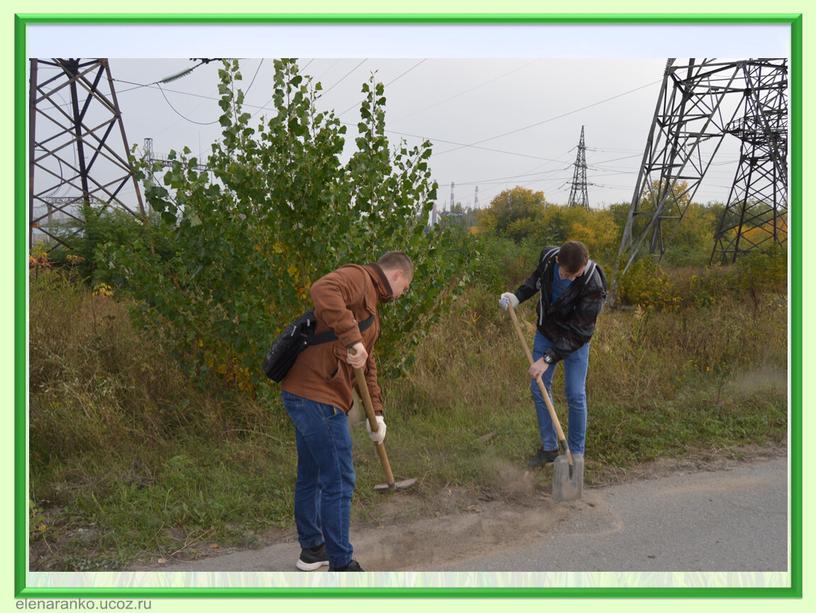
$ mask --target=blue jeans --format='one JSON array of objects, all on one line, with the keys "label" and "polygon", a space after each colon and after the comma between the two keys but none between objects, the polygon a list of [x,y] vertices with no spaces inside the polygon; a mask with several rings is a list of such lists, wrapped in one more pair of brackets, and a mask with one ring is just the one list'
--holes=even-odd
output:
[{"label": "blue jeans", "polygon": [[351,502],[356,480],[352,459],[352,444],[347,415],[339,408],[309,400],[282,390],[281,396],[285,407],[295,427],[298,462],[294,507],[299,542],[302,548],[310,548],[325,544],[331,568],[343,567],[351,561],[353,549],[349,541],[349,531]]},{"label": "blue jeans", "polygon": [[[564,366],[565,389],[568,406],[568,433],[567,438],[570,451],[575,454],[584,454],[585,445],[587,413],[586,394],[586,382],[589,354],[589,342],[558,362]],[[531,388],[537,414],[542,448],[546,450],[558,449],[557,436],[546,405],[542,397],[536,381],[531,379]],[[537,330],[534,341],[533,359],[538,360],[553,343]],[[552,381],[557,365],[551,365],[542,377],[549,395],[552,399]]]}]

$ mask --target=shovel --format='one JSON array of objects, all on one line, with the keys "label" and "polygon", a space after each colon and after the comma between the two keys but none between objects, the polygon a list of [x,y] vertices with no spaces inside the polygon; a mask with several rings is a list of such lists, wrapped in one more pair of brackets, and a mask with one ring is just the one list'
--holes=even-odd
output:
[{"label": "shovel", "polygon": [[[378,491],[394,491],[408,488],[417,482],[415,478],[407,479],[396,481],[394,477],[388,457],[385,449],[384,442],[374,444],[386,475],[386,483],[374,485],[374,489]],[[353,368],[358,391],[362,399],[368,421],[372,432],[377,432],[379,426],[373,408],[373,406],[368,387],[363,370],[359,368]]]},{"label": "shovel", "polygon": [[[556,459],[554,463],[554,474],[552,495],[555,502],[577,499],[581,497],[583,486],[583,456],[574,459],[568,446],[556,412],[545,386],[540,375],[536,379],[541,395],[544,400],[556,431],[560,455]],[[532,367],[534,362],[531,352],[528,346],[513,307],[511,303],[508,308],[515,332]]]}]

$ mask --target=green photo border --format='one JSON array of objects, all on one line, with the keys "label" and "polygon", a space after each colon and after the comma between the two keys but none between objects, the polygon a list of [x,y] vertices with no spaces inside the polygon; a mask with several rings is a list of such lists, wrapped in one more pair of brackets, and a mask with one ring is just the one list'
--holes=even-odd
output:
[{"label": "green photo border", "polygon": [[[701,14],[668,13],[522,14],[483,13],[473,14],[352,14],[309,13],[287,14],[101,14],[17,13],[15,17],[14,63],[15,109],[14,293],[15,359],[14,382],[14,465],[15,480],[14,489],[14,593],[16,598],[346,598],[545,598],[802,598],[802,167],[802,17],[801,13]],[[791,105],[789,214],[790,218],[791,356],[790,424],[791,508],[790,587],[660,588],[308,588],[39,588],[25,586],[28,539],[26,524],[28,510],[26,434],[27,229],[26,54],[26,27],[30,24],[231,24],[241,23],[292,24],[487,24],[789,24],[791,33],[790,96]]]}]

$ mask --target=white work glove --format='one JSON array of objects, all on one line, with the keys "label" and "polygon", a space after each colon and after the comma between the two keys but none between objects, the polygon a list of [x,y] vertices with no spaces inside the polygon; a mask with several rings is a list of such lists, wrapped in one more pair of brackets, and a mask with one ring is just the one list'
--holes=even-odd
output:
[{"label": "white work glove", "polygon": [[361,342],[358,342],[348,349],[346,361],[354,368],[363,368],[366,364],[368,358],[368,354],[364,346]]},{"label": "white work glove", "polygon": [[386,433],[386,425],[384,421],[384,417],[381,415],[375,415],[378,427],[377,433],[372,431],[370,422],[366,419],[366,427],[370,437],[373,442],[378,444],[382,443],[385,437]]},{"label": "white work glove", "polygon": [[519,301],[515,294],[511,292],[506,292],[500,295],[499,304],[502,309],[507,310],[509,305],[512,305],[514,309],[518,307]]}]

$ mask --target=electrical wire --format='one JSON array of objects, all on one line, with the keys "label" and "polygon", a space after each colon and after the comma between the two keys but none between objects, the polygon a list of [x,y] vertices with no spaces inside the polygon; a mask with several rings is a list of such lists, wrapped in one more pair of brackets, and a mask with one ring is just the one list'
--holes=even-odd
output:
[{"label": "electrical wire", "polygon": [[[258,113],[266,109],[270,103],[274,100],[274,95],[262,105],[254,105],[244,104],[250,107],[255,106],[256,110],[251,114],[250,119],[255,117]],[[314,58],[312,58],[301,68],[298,70],[302,73],[314,60]]]},{"label": "electrical wire", "polygon": [[[391,134],[424,140],[428,140],[438,143],[458,145],[464,148],[469,148],[508,155],[546,161],[563,162],[564,160],[487,147],[469,145],[461,142],[436,137],[386,129],[385,132]],[[166,92],[181,94],[209,100],[218,101],[216,97],[165,88],[160,88]],[[245,103],[244,106],[257,109],[252,113],[252,117],[256,116],[259,112],[267,108],[274,98],[271,98],[262,105],[256,105]],[[154,89],[159,89],[159,86],[148,84],[135,84],[140,86],[117,92],[122,93],[143,87]],[[356,127],[357,123],[347,122],[340,122],[344,125],[351,127]],[[608,161],[615,161],[628,158],[616,158]],[[119,80],[120,82],[129,83],[133,82],[123,80]],[[302,69],[305,69],[312,60]],[[636,156],[626,156],[629,157],[638,157]]]},{"label": "electrical wire", "polygon": [[406,75],[422,64],[427,60],[425,59],[421,59],[409,68],[402,73],[385,84],[384,87],[388,87],[389,86]]},{"label": "electrical wire", "polygon": [[172,110],[180,117],[191,123],[198,125],[213,125],[219,122],[219,120],[215,120],[210,122],[200,122],[189,118],[184,115],[175,108],[169,100],[165,94],[163,88],[159,85],[157,85],[165,101]]},{"label": "electrical wire", "polygon": [[[340,59],[336,59],[330,63],[325,69],[327,75],[331,74],[331,70],[342,60]],[[314,71],[313,77],[316,82],[322,82],[321,78],[318,78],[318,71]]]},{"label": "electrical wire", "polygon": [[117,93],[122,93],[136,89],[163,84],[177,80],[188,75],[201,66],[215,60],[214,59],[200,58],[193,58],[193,60],[200,59],[199,63],[190,68],[184,70],[180,72],[150,83],[142,84],[115,78],[112,79],[113,81],[127,83],[135,86],[134,87],[123,90]]},{"label": "electrical wire", "polygon": [[459,92],[433,104],[415,110],[405,115],[394,117],[391,119],[405,119],[435,107],[439,106],[457,98],[477,90],[484,86],[504,78],[522,70],[538,60],[532,59],[521,66],[502,74],[492,78],[465,90]]},{"label": "electrical wire", "polygon": [[[566,178],[562,176],[563,177],[545,178],[523,181],[520,183],[528,184],[551,183],[562,181],[564,183],[571,181],[571,177]],[[518,185],[520,182],[512,181],[491,181],[479,183],[479,185],[487,185],[506,184],[504,185],[514,184]],[[456,185],[460,185],[457,182]]]},{"label": "electrical wire", "polygon": [[350,70],[330,87],[323,91],[323,95],[327,94],[343,81],[355,71],[364,63],[366,62],[368,58],[365,58],[359,62],[355,67]]},{"label": "electrical wire", "polygon": [[512,179],[528,177],[534,177],[554,172],[561,172],[570,168],[572,164],[567,165],[567,166],[555,168],[538,172],[490,178],[486,179],[469,181],[454,181],[455,185],[459,186],[464,185],[474,185],[494,183],[506,179]]},{"label": "electrical wire", "polygon": [[[455,148],[448,151],[466,148],[545,161],[560,163],[565,160],[524,153],[460,142],[436,137],[386,129],[386,133],[412,138],[431,141],[437,143],[455,145]],[[142,84],[120,79],[113,80],[137,86],[123,90],[117,93],[122,93],[142,88],[160,89],[163,95],[168,92],[191,96],[203,99],[218,101],[220,98],[178,90],[160,87],[152,83]],[[270,99],[262,105],[254,105],[245,103],[244,106],[257,109],[252,113],[252,117],[267,108],[274,98]],[[637,154],[600,161],[600,163],[639,157],[643,154]],[[185,117],[175,109],[172,109],[179,115],[190,122],[202,125],[211,125],[218,122],[196,122]],[[630,90],[589,106],[594,106],[637,90]],[[356,127],[356,123],[346,122],[340,122],[344,125],[351,127]],[[315,59],[311,59],[301,70],[305,70]],[[363,63],[361,62],[354,68],[342,78],[344,78]],[[447,152],[441,152],[433,155],[441,155]],[[637,88],[642,89],[653,83]],[[551,118],[544,121],[551,121],[556,118]],[[577,112],[582,109],[578,109],[569,113]]]},{"label": "electrical wire", "polygon": [[552,117],[486,138],[458,147],[434,154],[437,157],[458,150],[467,146],[472,146],[476,145],[533,128],[594,107],[652,86],[663,81],[660,79],[610,97]]},{"label": "electrical wire", "polygon": [[[395,82],[410,72],[421,64],[427,60],[423,59],[416,63],[408,69],[384,85],[384,87],[388,87]],[[343,115],[349,111],[357,107],[363,101],[359,101],[354,103],[350,106],[336,115],[339,117]]]},{"label": "electrical wire", "polygon": [[245,91],[244,94],[246,96],[252,87],[258,74],[260,69],[264,62],[264,58],[261,58],[260,62],[257,67],[249,85]]},{"label": "electrical wire", "polygon": [[[489,147],[475,146],[465,144],[449,140],[430,136],[420,135],[393,130],[386,129],[384,132],[392,134],[425,140],[429,140],[438,143],[462,145],[462,148],[470,148],[487,151],[528,158],[539,160],[563,163],[564,159],[557,159],[499,149]],[[351,127],[356,127],[357,123],[344,122],[340,122],[344,125]]]}]

